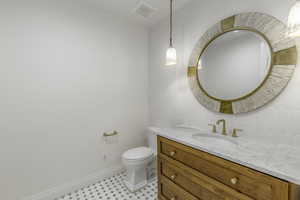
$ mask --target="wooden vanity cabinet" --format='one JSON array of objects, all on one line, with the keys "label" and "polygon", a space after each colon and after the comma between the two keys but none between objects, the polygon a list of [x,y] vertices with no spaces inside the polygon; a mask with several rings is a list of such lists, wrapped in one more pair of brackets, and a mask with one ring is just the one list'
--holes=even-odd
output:
[{"label": "wooden vanity cabinet", "polygon": [[224,159],[162,137],[158,135],[158,196],[159,200],[300,200],[299,187],[295,185],[271,176],[254,170]]}]

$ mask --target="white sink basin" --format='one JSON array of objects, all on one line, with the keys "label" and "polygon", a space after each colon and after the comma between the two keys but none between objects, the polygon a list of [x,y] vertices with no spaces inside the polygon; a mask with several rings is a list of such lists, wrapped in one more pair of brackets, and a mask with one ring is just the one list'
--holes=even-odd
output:
[{"label": "white sink basin", "polygon": [[195,134],[191,137],[196,140],[202,144],[208,146],[220,147],[225,148],[236,148],[238,145],[238,143],[231,138],[227,138],[230,136],[225,136],[213,134]]}]

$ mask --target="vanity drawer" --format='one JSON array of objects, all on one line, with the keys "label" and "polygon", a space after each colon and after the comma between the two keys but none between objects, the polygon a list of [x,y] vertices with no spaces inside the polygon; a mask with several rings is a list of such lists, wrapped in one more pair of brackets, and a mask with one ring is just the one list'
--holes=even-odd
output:
[{"label": "vanity drawer", "polygon": [[159,185],[160,183],[160,189],[159,196],[160,200],[201,200],[203,199],[199,199],[185,191],[185,190],[181,188],[163,176],[161,176]]},{"label": "vanity drawer", "polygon": [[286,182],[281,180],[256,171],[232,162],[192,148],[167,139],[159,136],[158,141],[159,151],[162,155],[177,161],[199,172],[224,184],[229,187],[250,197],[254,199],[261,200],[288,200],[289,184]]},{"label": "vanity drawer", "polygon": [[232,189],[217,181],[202,174],[197,171],[190,168],[184,165],[166,157],[164,158],[160,157],[160,166],[161,174],[166,177],[177,185],[179,186],[199,199],[208,200],[253,200],[253,199]]}]

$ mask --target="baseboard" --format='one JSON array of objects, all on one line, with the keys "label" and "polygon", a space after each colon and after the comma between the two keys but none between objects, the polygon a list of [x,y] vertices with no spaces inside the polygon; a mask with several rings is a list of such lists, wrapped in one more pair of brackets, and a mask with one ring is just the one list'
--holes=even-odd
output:
[{"label": "baseboard", "polygon": [[66,183],[60,186],[49,189],[34,195],[23,198],[20,200],[53,200],[61,196],[69,193],[91,184],[99,181],[103,179],[118,173],[124,170],[125,169],[121,166],[117,166],[107,169],[97,172],[89,175],[81,179]]}]

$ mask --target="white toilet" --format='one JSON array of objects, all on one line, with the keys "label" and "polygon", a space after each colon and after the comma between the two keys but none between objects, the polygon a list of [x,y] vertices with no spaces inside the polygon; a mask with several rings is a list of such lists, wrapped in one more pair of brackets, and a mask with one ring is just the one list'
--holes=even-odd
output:
[{"label": "white toilet", "polygon": [[148,147],[141,147],[130,149],[123,153],[122,157],[122,161],[126,169],[126,178],[124,182],[128,189],[133,192],[138,190],[147,185],[147,183],[154,179],[156,175],[156,157],[157,153],[156,148],[156,132],[151,128],[147,128],[147,137]]}]

